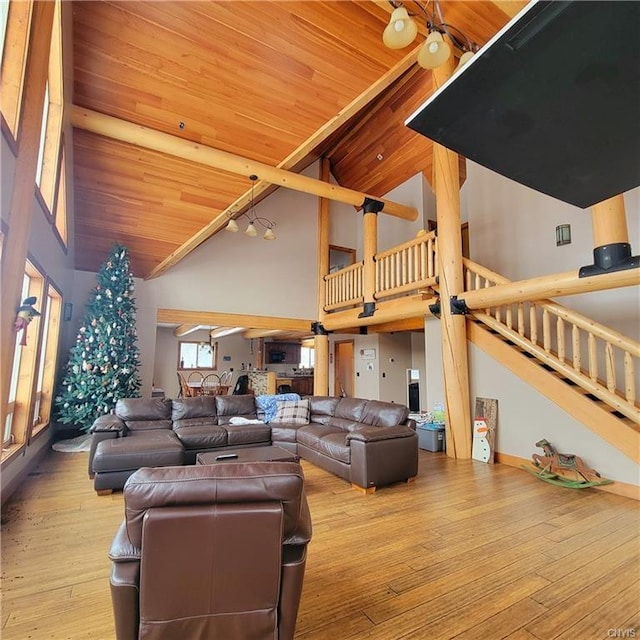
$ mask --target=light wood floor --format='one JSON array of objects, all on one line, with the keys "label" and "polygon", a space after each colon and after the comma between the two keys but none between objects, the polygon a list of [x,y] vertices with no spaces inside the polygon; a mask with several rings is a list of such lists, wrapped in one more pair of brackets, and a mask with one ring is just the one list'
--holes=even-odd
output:
[{"label": "light wood floor", "polygon": [[[468,461],[454,462],[442,454],[421,452],[419,476],[414,483],[396,485],[366,496],[353,491],[344,481],[303,462],[314,527],[297,630],[296,640],[435,640],[444,639],[579,640],[640,637],[639,504],[632,500],[592,490],[571,490],[548,485],[517,469]],[[51,453],[4,509],[2,532],[2,640],[87,639],[110,640],[113,633],[108,585],[109,565],[107,551],[123,512],[122,494],[97,498],[86,475],[86,454]]]}]

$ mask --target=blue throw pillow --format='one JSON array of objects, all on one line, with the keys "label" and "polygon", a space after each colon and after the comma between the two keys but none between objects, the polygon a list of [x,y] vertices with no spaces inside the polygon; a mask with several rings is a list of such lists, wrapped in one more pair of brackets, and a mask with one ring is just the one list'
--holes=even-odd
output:
[{"label": "blue throw pillow", "polygon": [[270,423],[275,417],[277,413],[277,404],[278,400],[301,400],[299,394],[295,393],[287,393],[283,394],[262,395],[256,396],[255,400],[258,411],[264,413],[263,421],[266,423]]}]

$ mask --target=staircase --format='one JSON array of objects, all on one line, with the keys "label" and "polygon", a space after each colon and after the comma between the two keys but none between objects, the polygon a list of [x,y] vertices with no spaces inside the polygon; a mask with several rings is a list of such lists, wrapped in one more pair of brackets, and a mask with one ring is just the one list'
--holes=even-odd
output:
[{"label": "staircase", "polygon": [[[501,305],[480,311],[470,311],[467,331],[469,340],[494,358],[634,461],[640,462],[640,406],[636,400],[636,373],[640,351],[640,344],[561,305],[549,300]],[[464,260],[466,291],[509,283],[507,279],[468,260]]]}]

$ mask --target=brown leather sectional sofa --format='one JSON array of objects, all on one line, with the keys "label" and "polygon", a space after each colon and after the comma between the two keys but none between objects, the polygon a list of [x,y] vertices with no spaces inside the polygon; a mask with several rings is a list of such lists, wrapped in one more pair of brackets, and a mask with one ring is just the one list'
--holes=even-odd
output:
[{"label": "brown leather sectional sofa", "polygon": [[122,488],[130,475],[140,467],[158,467],[194,464],[197,454],[202,452],[231,450],[244,447],[275,445],[282,447],[352,483],[357,488],[373,490],[379,486],[409,479],[417,475],[418,463],[418,441],[414,422],[408,418],[408,409],[402,405],[367,399],[314,396],[309,397],[310,410],[309,423],[300,425],[282,423],[256,424],[232,424],[232,418],[244,418],[246,422],[260,418],[253,394],[172,399],[122,399],[117,402],[114,414],[100,416],[91,428],[93,435],[89,461],[89,475],[94,478],[94,488],[100,493]]}]

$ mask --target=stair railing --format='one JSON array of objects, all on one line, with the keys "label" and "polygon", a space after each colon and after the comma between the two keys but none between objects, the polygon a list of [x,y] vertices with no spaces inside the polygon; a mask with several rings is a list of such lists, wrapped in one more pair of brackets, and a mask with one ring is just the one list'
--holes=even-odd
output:
[{"label": "stair railing", "polygon": [[[640,343],[559,304],[549,300],[522,302],[501,305],[470,313],[477,319],[542,362],[634,422],[640,424],[640,413],[636,399],[636,375],[640,353]],[[465,290],[470,291],[508,283],[508,279],[464,258]]]}]

